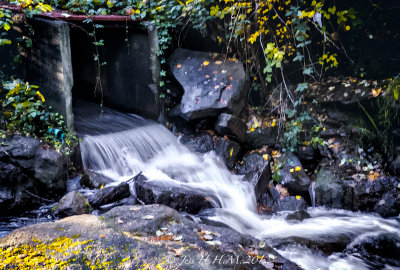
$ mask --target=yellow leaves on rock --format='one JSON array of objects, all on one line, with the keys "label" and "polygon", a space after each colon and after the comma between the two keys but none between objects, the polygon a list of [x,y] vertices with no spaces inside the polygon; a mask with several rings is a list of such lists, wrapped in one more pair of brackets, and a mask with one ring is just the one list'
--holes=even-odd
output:
[{"label": "yellow leaves on rock", "polygon": [[267,162],[269,159],[269,155],[268,154],[264,154],[263,157]]},{"label": "yellow leaves on rock", "polygon": [[203,64],[204,66],[208,66],[209,65],[209,61],[204,61]]},{"label": "yellow leaves on rock", "polygon": [[296,172],[298,172],[302,170],[301,166],[296,166],[295,168],[291,168],[290,171],[291,173]]},{"label": "yellow leaves on rock", "polygon": [[299,195],[297,195],[296,198],[296,200],[300,200],[302,197]]}]

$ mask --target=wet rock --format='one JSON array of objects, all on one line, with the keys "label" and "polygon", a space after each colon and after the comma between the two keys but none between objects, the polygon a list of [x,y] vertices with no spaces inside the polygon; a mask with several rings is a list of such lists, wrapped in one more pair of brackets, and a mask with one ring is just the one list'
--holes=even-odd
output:
[{"label": "wet rock", "polygon": [[262,194],[261,202],[263,206],[267,206],[272,212],[272,206],[277,203],[280,198],[280,193],[274,186],[269,186],[264,194]]},{"label": "wet rock", "polygon": [[370,262],[376,269],[383,268],[388,265],[400,267],[400,263],[397,258],[400,258],[400,237],[395,234],[385,233],[387,234],[372,235],[363,237],[357,241],[357,240],[346,248],[345,252],[351,254],[356,254],[366,260]]},{"label": "wet rock", "polygon": [[272,146],[276,144],[278,133],[278,127],[276,126],[274,127],[267,127],[259,128],[253,131],[254,132],[247,133],[246,140],[246,147],[250,149],[256,149],[260,148],[264,146]]},{"label": "wet rock", "polygon": [[88,188],[94,189],[98,189],[110,183],[114,182],[113,180],[106,177],[102,175],[99,175],[95,172],[88,170],[87,171],[88,174],[83,174],[81,177],[80,181],[80,185],[81,185]]},{"label": "wet rock", "polygon": [[226,135],[239,142],[244,142],[246,139],[246,135],[247,127],[245,123],[239,118],[231,114],[223,113],[219,115],[219,116],[215,126],[215,130],[218,134],[222,136]]},{"label": "wet rock", "polygon": [[135,205],[136,203],[136,198],[135,196],[132,196],[125,198],[115,202],[110,203],[105,205],[101,205],[99,208],[100,212],[104,212],[103,213],[110,210],[115,207],[119,206],[128,205]]},{"label": "wet rock", "polygon": [[61,192],[66,189],[66,182],[67,168],[65,159],[63,155],[53,149],[47,149],[39,148],[36,155],[34,168],[35,172],[34,177],[37,179],[49,189]]},{"label": "wet rock", "polygon": [[214,143],[212,138],[210,134],[205,133],[203,133],[199,135],[182,135],[179,140],[179,141],[191,150],[195,152],[202,153],[206,153],[212,151],[214,148]]},{"label": "wet rock", "polygon": [[218,138],[215,145],[215,153],[223,159],[228,168],[233,168],[233,167],[238,159],[238,156],[240,152],[241,148],[239,144],[231,140],[224,138]]},{"label": "wet rock", "polygon": [[89,202],[93,207],[97,207],[103,205],[118,201],[122,199],[126,198],[130,196],[129,184],[125,182],[123,182],[116,186],[110,186],[99,189],[92,195],[88,197]]},{"label": "wet rock", "polygon": [[351,197],[352,207],[355,210],[365,211],[370,212],[374,211],[384,217],[396,216],[400,214],[400,179],[397,177],[381,177],[372,182],[366,181],[361,181],[357,183],[354,187],[350,186],[349,191],[349,197]]},{"label": "wet rock", "polygon": [[265,165],[269,162],[263,158],[260,154],[256,153],[250,153],[252,154],[248,154],[244,155],[243,160],[243,164],[241,165],[236,166],[237,173],[241,175],[244,175],[253,171],[258,170],[265,168]]},{"label": "wet rock", "polygon": [[397,177],[381,177],[373,181],[362,180],[358,181],[352,180],[341,180],[337,173],[328,169],[321,169],[316,176],[315,195],[316,201],[316,205],[323,205],[334,208],[351,210],[356,211],[374,212],[379,214],[384,217],[396,216],[400,214],[400,187],[399,189],[400,179]]},{"label": "wet rock", "polygon": [[[81,263],[81,257],[85,258],[84,263],[92,265],[108,262],[107,267],[111,269],[139,269],[144,264],[150,268],[154,268],[158,265],[168,269],[258,269],[264,269],[266,263],[275,269],[300,269],[297,265],[285,259],[265,243],[260,248],[260,241],[249,236],[241,234],[229,228],[223,228],[202,224],[197,224],[181,215],[175,210],[162,205],[153,205],[139,206],[123,206],[114,208],[100,217],[92,215],[73,216],[58,221],[33,225],[21,228],[0,239],[0,249],[21,247],[29,244],[35,251],[44,245],[50,251],[46,257],[64,262],[64,267],[69,265],[72,269]],[[60,236],[69,241],[63,242],[63,253],[53,252],[51,243],[59,243]],[[252,257],[247,254],[256,252],[262,259],[249,263]],[[32,242],[33,238],[40,242],[40,246]],[[68,245],[70,240],[74,245]],[[221,264],[215,261],[221,259]],[[121,258],[128,258],[122,262]]]},{"label": "wet rock", "polygon": [[[188,223],[188,220],[183,217],[175,210],[169,207],[163,205],[157,204],[151,204],[153,205],[139,206],[137,205],[129,207],[129,206],[117,207],[113,208],[108,212],[104,214],[104,218],[112,220],[116,220],[118,219],[122,221],[119,226],[121,230],[126,231],[133,233],[140,233],[143,235],[149,234],[151,235],[168,223],[172,222],[181,223]],[[130,209],[127,212],[127,207]]]},{"label": "wet rock", "polygon": [[86,199],[80,194],[77,192],[73,191],[68,193],[60,199],[60,200],[54,211],[54,215],[61,217],[71,216],[76,215],[86,214],[90,213],[91,209],[91,208]]},{"label": "wet rock", "polygon": [[288,214],[286,218],[286,220],[290,221],[293,220],[302,221],[306,219],[311,218],[311,216],[304,210],[300,210],[293,213]]},{"label": "wet rock", "polygon": [[302,197],[298,196],[284,196],[278,200],[273,204],[271,208],[273,212],[286,211],[297,211],[306,210],[308,206],[307,203]]},{"label": "wet rock", "polygon": [[308,193],[308,191],[310,184],[310,179],[304,171],[301,163],[297,157],[292,153],[290,152],[285,154],[280,157],[280,161],[284,163],[283,168],[280,170],[281,174],[281,183],[284,187],[288,189],[289,193],[293,195]]},{"label": "wet rock", "polygon": [[297,155],[299,159],[299,160],[304,161],[308,161],[313,160],[315,156],[315,152],[313,148],[310,146],[300,146],[298,149],[298,153]]},{"label": "wet rock", "polygon": [[236,60],[230,59],[226,60],[225,55],[215,54],[204,52],[192,51],[184,49],[176,49],[172,54],[169,60],[169,66],[174,76],[183,88],[184,92],[179,109],[181,116],[187,120],[192,120],[207,117],[216,116],[222,112],[231,113],[238,116],[246,103],[247,95],[249,88],[248,77],[242,63]]},{"label": "wet rock", "polygon": [[9,155],[17,159],[19,158],[26,159],[33,158],[35,155],[39,147],[40,143],[38,140],[31,137],[24,137],[20,135],[14,135],[11,139],[3,144],[2,147]]},{"label": "wet rock", "polygon": [[339,209],[344,207],[345,188],[342,181],[336,174],[329,170],[323,169],[317,173],[316,178],[315,193],[316,205],[323,205]]},{"label": "wet rock", "polygon": [[241,171],[246,173],[243,180],[249,182],[254,188],[255,193],[257,202],[259,201],[263,193],[265,193],[268,187],[269,180],[271,179],[271,172],[269,162],[260,155],[255,153],[253,153],[244,157],[243,161],[244,161],[243,169]]},{"label": "wet rock", "polygon": [[381,198],[378,203],[376,203],[373,210],[377,213],[384,217],[389,217],[398,215],[400,212],[400,194],[398,191],[397,193],[389,191],[384,194]]},{"label": "wet rock", "polygon": [[[204,209],[215,207],[214,206],[211,198],[207,197],[207,195],[193,190],[186,189],[181,186],[176,186],[170,183],[165,183],[165,181],[149,181],[145,179],[135,181],[135,187],[137,196],[139,200],[146,204],[161,204],[166,205],[179,211],[183,211],[188,213],[195,214]],[[218,202],[214,202],[215,205]]]},{"label": "wet rock", "polygon": [[41,204],[56,200],[63,194],[66,189],[67,164],[65,158],[55,150],[40,144],[40,141],[31,137],[24,137],[19,135],[15,135],[11,138],[0,139],[1,148],[0,163],[0,184],[1,188],[0,203],[0,215],[14,215],[35,208]]},{"label": "wet rock", "polygon": [[300,196],[281,196],[280,192],[274,187],[272,186],[267,188],[267,192],[262,194],[260,202],[263,207],[271,212],[288,211],[297,211],[306,210],[308,206],[306,201]]},{"label": "wet rock", "polygon": [[391,162],[390,166],[392,171],[394,175],[399,176],[400,176],[400,154],[397,154],[397,155],[393,161]]}]

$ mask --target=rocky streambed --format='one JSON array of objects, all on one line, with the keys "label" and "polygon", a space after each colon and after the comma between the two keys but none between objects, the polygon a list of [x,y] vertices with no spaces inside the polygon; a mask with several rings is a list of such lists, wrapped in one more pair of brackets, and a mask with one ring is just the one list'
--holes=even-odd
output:
[{"label": "rocky streambed", "polygon": [[[42,267],[76,269],[259,269],[396,269],[400,267],[400,234],[399,230],[400,194],[396,146],[391,159],[380,154],[372,144],[364,147],[360,138],[360,129],[351,121],[357,114],[352,108],[359,101],[366,105],[371,99],[368,86],[375,82],[329,79],[319,87],[325,94],[308,97],[309,110],[322,110],[312,121],[319,124],[319,144],[303,141],[294,152],[285,151],[276,137],[281,131],[276,117],[258,115],[245,106],[249,88],[243,65],[234,58],[224,62],[222,55],[178,50],[169,59],[171,72],[179,83],[182,91],[170,91],[170,98],[180,100],[170,115],[174,123],[165,127],[140,117],[102,108],[92,104],[79,103],[75,110],[77,131],[82,138],[80,146],[81,157],[74,162],[78,168],[82,162],[83,168],[79,173],[68,171],[69,161],[59,152],[36,139],[18,135],[1,139],[0,164],[0,216],[6,217],[0,219],[0,269]],[[319,108],[310,99],[317,99]]]}]

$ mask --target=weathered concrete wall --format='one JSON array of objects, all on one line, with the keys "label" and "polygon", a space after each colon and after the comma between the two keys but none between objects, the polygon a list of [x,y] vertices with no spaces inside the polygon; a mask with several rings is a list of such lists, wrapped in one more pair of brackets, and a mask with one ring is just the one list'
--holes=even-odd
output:
[{"label": "weathered concrete wall", "polygon": [[39,85],[41,90],[47,99],[49,105],[64,116],[66,123],[69,128],[73,128],[72,97],[73,78],[69,27],[67,22],[35,18],[31,22],[34,31],[33,44],[32,50],[29,59],[30,63],[27,67],[27,76],[29,81],[34,84]]},{"label": "weathered concrete wall", "polygon": [[[96,78],[98,65],[94,60],[95,49],[92,44],[93,40],[81,27],[71,27],[72,58],[75,82],[73,92],[74,98],[83,98],[89,100],[101,101],[101,96],[103,96],[103,104],[123,111],[135,113],[155,119],[159,116],[159,96],[158,89],[160,68],[156,53],[158,48],[158,43],[156,30],[150,26],[146,28],[141,27],[137,24],[132,24],[128,26],[128,34],[124,25],[116,25],[106,24],[104,29],[96,29],[96,36],[97,40],[104,39],[104,46],[99,46],[100,62],[107,62],[107,64],[101,67],[102,94],[98,84],[96,88]],[[89,28],[85,28],[89,33],[93,30]]]}]

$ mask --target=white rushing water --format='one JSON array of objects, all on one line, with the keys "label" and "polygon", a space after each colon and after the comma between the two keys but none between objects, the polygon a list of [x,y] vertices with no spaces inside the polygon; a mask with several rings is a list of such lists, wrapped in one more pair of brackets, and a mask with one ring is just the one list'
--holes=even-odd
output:
[{"label": "white rushing water", "polygon": [[[169,182],[207,193],[218,200],[221,206],[210,219],[221,221],[239,232],[250,234],[258,238],[273,242],[278,239],[300,238],[317,242],[344,242],[348,245],[364,236],[391,234],[400,238],[399,221],[384,219],[372,214],[357,213],[341,210],[328,210],[324,208],[311,208],[308,212],[312,217],[301,222],[289,222],[285,220],[285,213],[272,216],[261,216],[256,213],[256,201],[254,191],[247,182],[241,181],[242,176],[233,175],[213,152],[202,155],[190,152],[185,146],[181,145],[176,137],[160,124],[136,116],[124,114],[105,108],[101,116],[98,106],[83,103],[75,110],[76,118],[76,129],[82,138],[81,146],[82,158],[85,169],[94,171],[116,181],[126,181],[141,172],[151,181],[158,181]],[[338,253],[327,255],[294,242],[289,245],[277,246],[278,251],[285,257],[297,263],[306,269],[375,269],[361,259],[354,256]],[[386,265],[384,269],[396,269]]]}]

